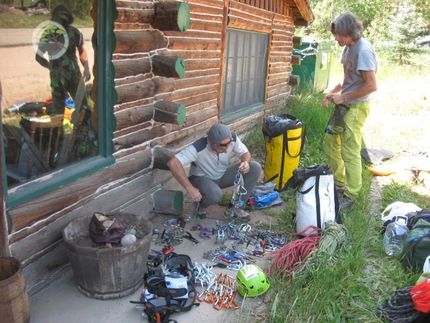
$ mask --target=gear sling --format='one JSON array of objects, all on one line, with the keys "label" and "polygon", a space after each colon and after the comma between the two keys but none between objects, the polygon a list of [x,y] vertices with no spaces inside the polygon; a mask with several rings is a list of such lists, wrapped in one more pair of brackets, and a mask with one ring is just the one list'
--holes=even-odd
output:
[{"label": "gear sling", "polygon": [[304,138],[303,123],[298,119],[288,114],[283,114],[279,116],[265,116],[262,131],[265,138],[266,156],[264,170],[264,182],[274,181],[276,185],[275,190],[283,190],[288,180],[292,177],[294,169],[298,168],[300,159],[300,155],[304,144]]}]

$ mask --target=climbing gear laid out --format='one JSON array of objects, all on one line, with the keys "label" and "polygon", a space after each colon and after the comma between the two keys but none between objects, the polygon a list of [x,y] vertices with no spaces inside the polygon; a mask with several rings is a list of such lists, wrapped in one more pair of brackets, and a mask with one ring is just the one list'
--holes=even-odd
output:
[{"label": "climbing gear laid out", "polygon": [[276,183],[276,190],[284,190],[287,182],[293,174],[293,170],[299,167],[300,155],[304,145],[304,140],[305,134],[302,121],[288,114],[283,114],[279,116],[265,116],[263,124],[262,131],[265,138],[266,155],[265,159],[264,176],[264,182],[272,181]]},{"label": "climbing gear laid out", "polygon": [[267,278],[266,275],[261,268],[255,265],[246,265],[239,270],[236,276],[236,280],[238,287],[238,291],[241,296],[254,297],[259,296],[265,293],[270,287],[270,283]]},{"label": "climbing gear laid out", "polygon": [[221,310],[222,308],[233,309],[239,309],[239,304],[235,300],[236,293],[235,288],[235,282],[234,278],[226,274],[220,273],[214,281],[209,284],[205,290],[197,296],[197,300],[201,302],[213,303],[213,307],[217,310]]},{"label": "climbing gear laid out", "polygon": [[339,213],[339,205],[334,181],[334,177],[331,168],[327,166],[314,165],[309,167],[294,169],[293,176],[288,183],[289,187],[293,188],[297,188],[296,197],[296,213],[295,220],[297,232],[303,231],[307,226],[315,226],[324,230],[326,222],[331,220],[340,223],[341,219]]},{"label": "climbing gear laid out", "polygon": [[146,290],[142,293],[140,301],[129,301],[134,304],[143,304],[142,308],[150,323],[163,323],[176,322],[175,320],[171,320],[170,317],[173,313],[188,311],[194,306],[200,305],[196,300],[195,280],[193,267],[189,255],[171,253],[163,256],[163,260],[159,269],[150,268],[153,270],[146,276],[145,282]]}]

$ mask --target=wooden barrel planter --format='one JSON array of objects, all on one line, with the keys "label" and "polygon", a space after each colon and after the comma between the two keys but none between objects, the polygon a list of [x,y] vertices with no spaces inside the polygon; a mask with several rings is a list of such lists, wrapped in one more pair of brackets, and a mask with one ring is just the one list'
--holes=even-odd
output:
[{"label": "wooden barrel planter", "polygon": [[30,319],[29,302],[24,275],[23,275],[21,263],[17,259],[10,257],[2,257],[0,260],[0,322],[17,323],[28,323]]},{"label": "wooden barrel planter", "polygon": [[86,216],[73,221],[66,226],[63,230],[63,237],[67,250],[76,283],[79,290],[89,297],[99,299],[108,299],[124,297],[134,292],[142,285],[146,268],[148,255],[152,238],[152,223],[140,216],[128,213],[118,212],[118,213],[109,213],[122,221],[121,222],[130,224],[135,228],[137,241],[131,245],[123,246],[115,246],[112,248],[105,248],[102,246],[87,246],[81,242],[84,239],[89,239],[89,225],[92,215]]}]

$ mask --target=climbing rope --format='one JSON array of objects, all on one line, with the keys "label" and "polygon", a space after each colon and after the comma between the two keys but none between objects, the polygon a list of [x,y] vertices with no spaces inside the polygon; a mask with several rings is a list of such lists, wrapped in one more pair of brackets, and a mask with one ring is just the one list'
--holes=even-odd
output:
[{"label": "climbing rope", "polygon": [[346,228],[343,224],[339,224],[333,221],[327,221],[325,224],[325,230],[321,232],[321,237],[318,244],[318,247],[314,253],[312,253],[298,272],[305,270],[316,271],[323,258],[324,260],[334,264],[337,260],[337,254],[338,248],[345,244],[347,240],[348,233]]},{"label": "climbing rope", "polygon": [[320,229],[314,226],[308,226],[302,231],[289,236],[300,236],[309,230],[313,230],[306,237],[295,240],[288,243],[280,249],[269,254],[269,257],[276,259],[266,271],[268,275],[288,273],[288,277],[292,275],[293,271],[300,267],[301,265],[312,252],[317,248],[320,238]]},{"label": "climbing rope", "polygon": [[380,305],[377,310],[373,311],[378,318],[387,318],[390,322],[403,323],[409,323],[416,322],[425,314],[414,309],[414,303],[410,295],[410,291],[412,287],[408,287],[395,291],[393,295],[392,294],[384,305]]}]

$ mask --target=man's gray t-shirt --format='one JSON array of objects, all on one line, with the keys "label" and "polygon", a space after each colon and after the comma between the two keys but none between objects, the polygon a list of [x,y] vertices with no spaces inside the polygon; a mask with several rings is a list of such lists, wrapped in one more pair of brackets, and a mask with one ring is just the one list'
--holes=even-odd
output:
[{"label": "man's gray t-shirt", "polygon": [[[377,59],[376,54],[371,44],[365,39],[362,37],[352,46],[345,46],[341,56],[341,62],[344,67],[344,78],[341,94],[350,92],[360,87],[365,82],[359,71],[377,71]],[[345,102],[345,104],[353,104],[364,101],[370,101],[369,95],[361,98]]]},{"label": "man's gray t-shirt", "polygon": [[224,174],[229,164],[230,157],[233,152],[238,158],[249,151],[247,148],[235,133],[232,133],[232,140],[227,152],[228,153],[218,153],[213,150],[207,140],[207,137],[203,137],[175,155],[175,156],[181,163],[184,167],[191,164],[189,176],[194,176],[205,177],[215,181],[221,178]]}]

